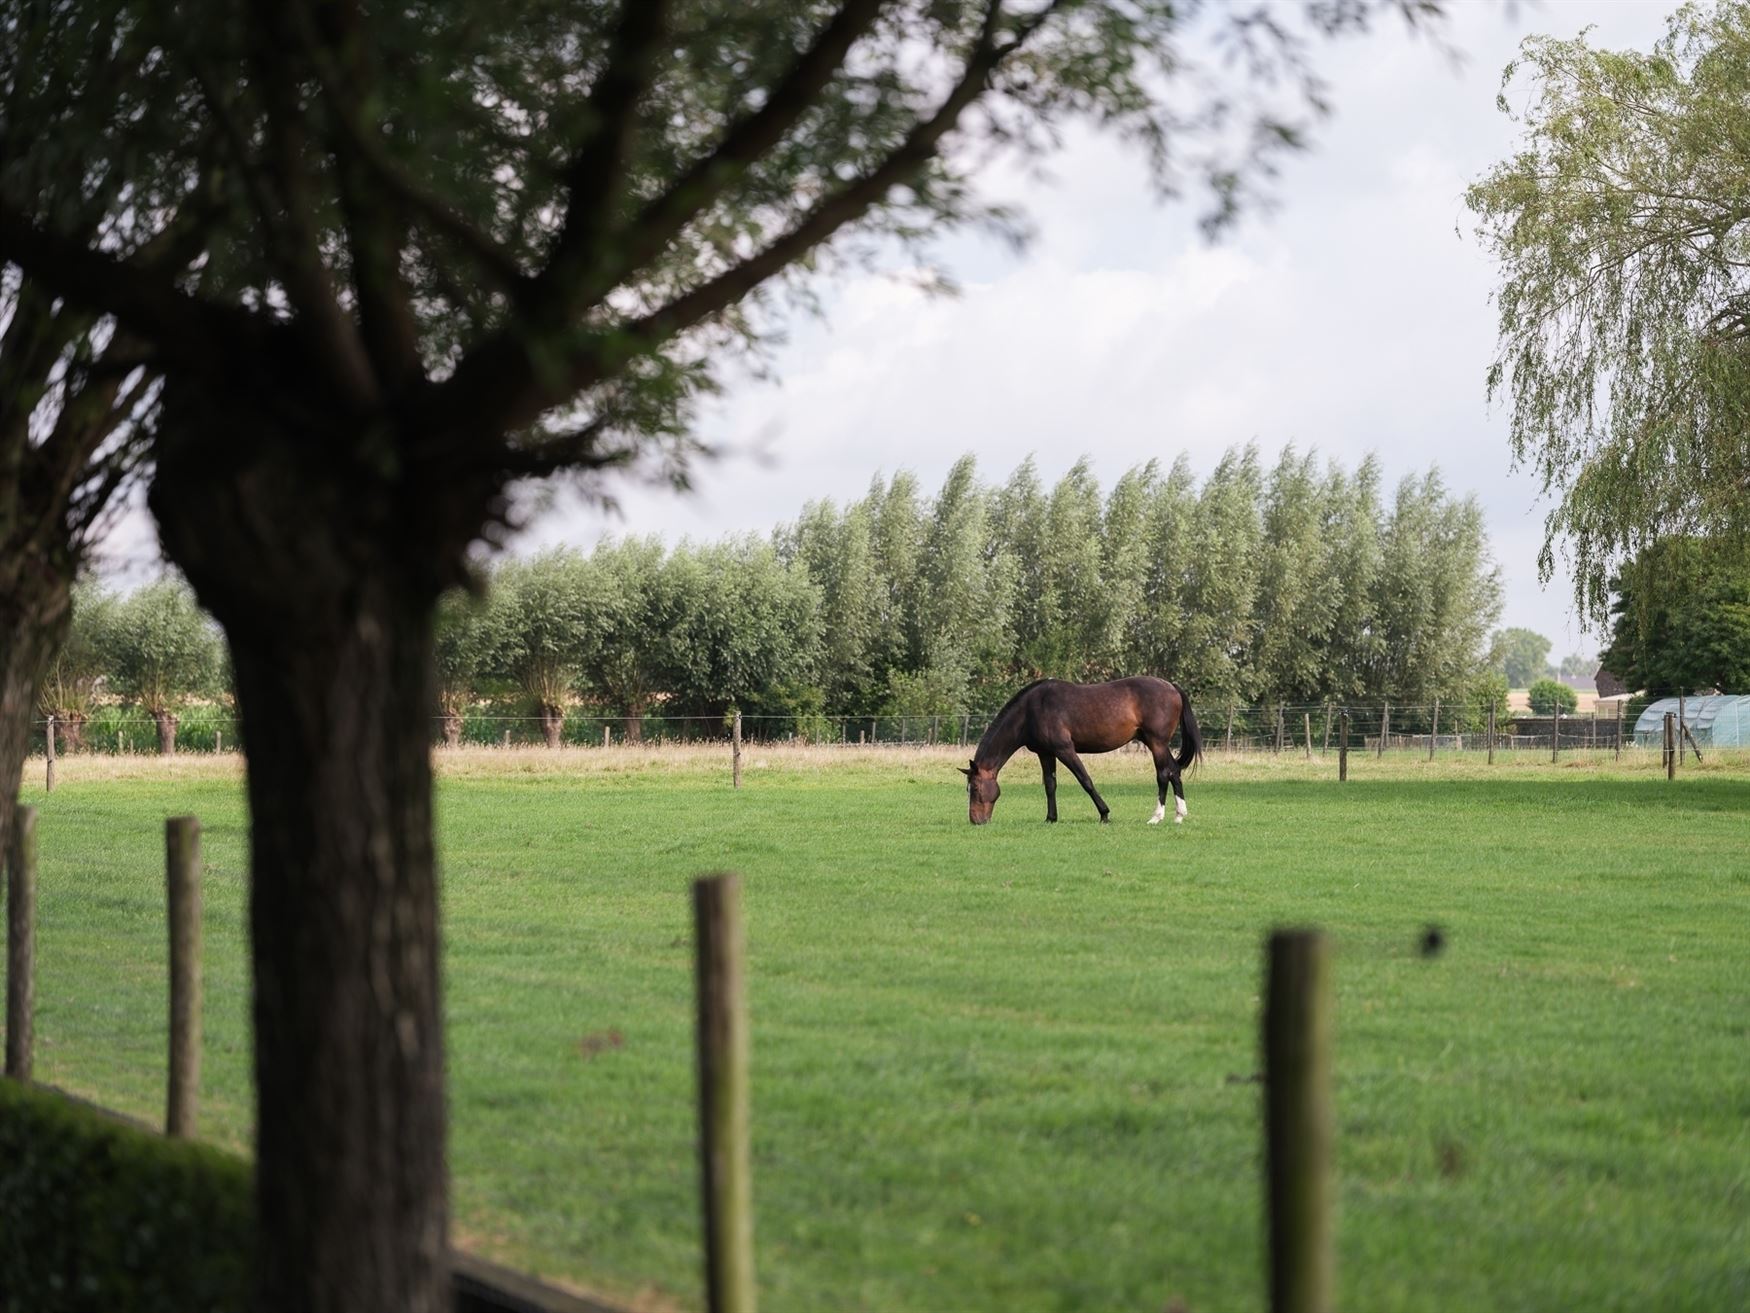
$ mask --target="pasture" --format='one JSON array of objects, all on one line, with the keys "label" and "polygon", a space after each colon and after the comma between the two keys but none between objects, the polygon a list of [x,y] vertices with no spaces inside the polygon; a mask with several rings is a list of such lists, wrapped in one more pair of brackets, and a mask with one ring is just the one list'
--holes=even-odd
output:
[{"label": "pasture", "polygon": [[[991,826],[967,825],[962,752],[751,749],[743,790],[730,792],[726,750],[466,751],[439,756],[455,1231],[485,1254],[651,1309],[695,1306],[698,1289],[689,877],[725,867],[745,874],[753,1037],[756,1242],[765,1309],[1246,1310],[1263,1304],[1257,1015],[1262,934],[1276,923],[1316,923],[1336,937],[1339,1305],[1351,1309],[1722,1309],[1750,1299],[1750,766],[1711,764],[1664,783],[1655,756],[1617,765],[1351,759],[1352,782],[1337,787],[1334,762],[1212,760],[1188,781],[1189,822],[1149,828],[1154,774],[1144,755],[1088,759],[1115,819],[1103,828],[1073,780],[1060,781],[1060,824],[1049,828],[1033,760],[1012,761]],[[70,758],[45,798],[38,761],[23,799],[41,807],[37,1077],[153,1120],[162,1115],[165,971],[162,820],[193,811],[205,824],[207,1000],[203,1135],[246,1149],[251,1117],[243,916],[244,810],[235,760]]]}]

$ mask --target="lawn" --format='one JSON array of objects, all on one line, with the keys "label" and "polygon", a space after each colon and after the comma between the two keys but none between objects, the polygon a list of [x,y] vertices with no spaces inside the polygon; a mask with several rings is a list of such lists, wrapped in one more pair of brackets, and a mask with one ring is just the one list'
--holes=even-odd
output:
[{"label": "lawn", "polygon": [[[1262,1306],[1256,1033],[1262,936],[1272,924],[1317,923],[1336,937],[1340,1305],[1347,1310],[1742,1309],[1750,1291],[1750,767],[1713,765],[1666,784],[1653,761],[1590,765],[1357,759],[1341,788],[1330,763],[1212,761],[1188,784],[1189,822],[1149,828],[1153,773],[1137,755],[1090,761],[1115,820],[1102,828],[1072,779],[1060,777],[1061,824],[1048,828],[1032,759],[1014,761],[992,826],[968,827],[956,752],[754,750],[742,791],[728,789],[726,754],[592,750],[446,754],[439,794],[456,1231],[488,1255],[653,1308],[695,1306],[699,1297],[688,878],[729,868],[744,874],[753,1027],[756,1232],[762,1305],[780,1310],[1245,1310]],[[162,1116],[165,992],[161,819],[193,811],[205,824],[207,1000],[203,1133],[246,1148],[251,1118],[243,915],[245,819],[237,771],[223,762],[73,759],[52,796],[25,790],[42,809],[37,1076],[145,1117]],[[1443,952],[1421,952],[1426,927],[1443,930]]]}]

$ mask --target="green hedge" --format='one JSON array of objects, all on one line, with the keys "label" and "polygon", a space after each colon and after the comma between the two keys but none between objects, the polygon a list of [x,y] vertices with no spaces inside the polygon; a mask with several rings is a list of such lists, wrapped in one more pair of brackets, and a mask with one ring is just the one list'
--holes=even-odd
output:
[{"label": "green hedge", "polygon": [[0,1079],[0,1310],[39,1313],[111,1309],[139,1313],[243,1310],[250,1305],[253,1200],[249,1165],[209,1146],[168,1140],[46,1090]]}]

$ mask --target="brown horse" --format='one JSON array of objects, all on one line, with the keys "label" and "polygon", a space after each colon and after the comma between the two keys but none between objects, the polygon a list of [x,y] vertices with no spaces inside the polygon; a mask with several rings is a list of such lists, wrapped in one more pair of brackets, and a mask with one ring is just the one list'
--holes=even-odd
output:
[{"label": "brown horse", "polygon": [[[1143,741],[1154,759],[1159,793],[1157,808],[1149,824],[1163,820],[1168,787],[1175,795],[1175,824],[1187,815],[1181,776],[1202,753],[1202,739],[1187,696],[1176,684],[1155,677],[1143,676],[1087,685],[1051,679],[1037,680],[1018,691],[1000,710],[981,739],[968,768],[960,768],[968,778],[969,818],[975,826],[988,822],[1001,791],[996,776],[1013,753],[1025,747],[1040,757],[1047,803],[1047,822],[1056,822],[1056,765],[1060,761],[1072,772],[1093,801],[1103,824],[1109,820],[1109,809],[1093,783],[1078,754],[1113,751],[1133,741]],[[1181,750],[1175,758],[1169,743],[1176,729],[1181,733]]]}]

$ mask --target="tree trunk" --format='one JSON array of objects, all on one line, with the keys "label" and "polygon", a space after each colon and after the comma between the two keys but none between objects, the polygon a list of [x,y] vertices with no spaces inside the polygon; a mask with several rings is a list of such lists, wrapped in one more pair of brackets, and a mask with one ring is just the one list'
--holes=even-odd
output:
[{"label": "tree trunk", "polygon": [[153,712],[158,737],[159,753],[164,756],[176,755],[176,735],[179,719],[176,715],[167,711]]},{"label": "tree trunk", "polygon": [[168,384],[151,499],[164,545],[230,639],[238,711],[247,730],[246,778],[250,813],[250,922],[255,1056],[258,1309],[336,1313],[386,1309],[446,1313],[452,1303],[448,1274],[443,1043],[440,1021],[438,908],[432,837],[431,718],[438,710],[433,653],[434,610],[441,589],[460,581],[466,545],[486,514],[450,481],[439,494],[390,460],[367,420],[328,419],[293,358],[282,377],[239,379],[233,388]]},{"label": "tree trunk", "polygon": [[551,704],[541,704],[538,709],[540,723],[546,746],[550,748],[557,748],[561,746],[565,717],[564,710]]},{"label": "tree trunk", "polygon": [[637,744],[643,742],[642,724],[645,711],[645,703],[641,700],[636,700],[628,705],[628,714],[624,719],[624,739],[629,744]]},{"label": "tree trunk", "polygon": [[85,744],[85,728],[88,717],[81,712],[57,713],[58,753],[65,754],[83,751]]},{"label": "tree trunk", "polygon": [[461,714],[450,711],[444,711],[441,718],[441,729],[444,745],[448,748],[456,748],[459,744],[463,726],[463,718]]},{"label": "tree trunk", "polygon": [[64,636],[69,610],[70,582],[48,577],[46,587],[31,595],[0,596],[0,869],[3,869],[25,760],[29,752],[40,677]]},{"label": "tree trunk", "polygon": [[277,1309],[439,1308],[444,1285],[447,1222],[442,1037],[439,1017],[437,904],[433,864],[428,718],[435,699],[425,618],[402,614],[393,596],[378,592],[330,635],[310,635],[302,650],[289,654],[279,643],[232,639],[239,701],[252,725],[247,774],[251,816],[251,929],[254,965],[261,1305]]}]

